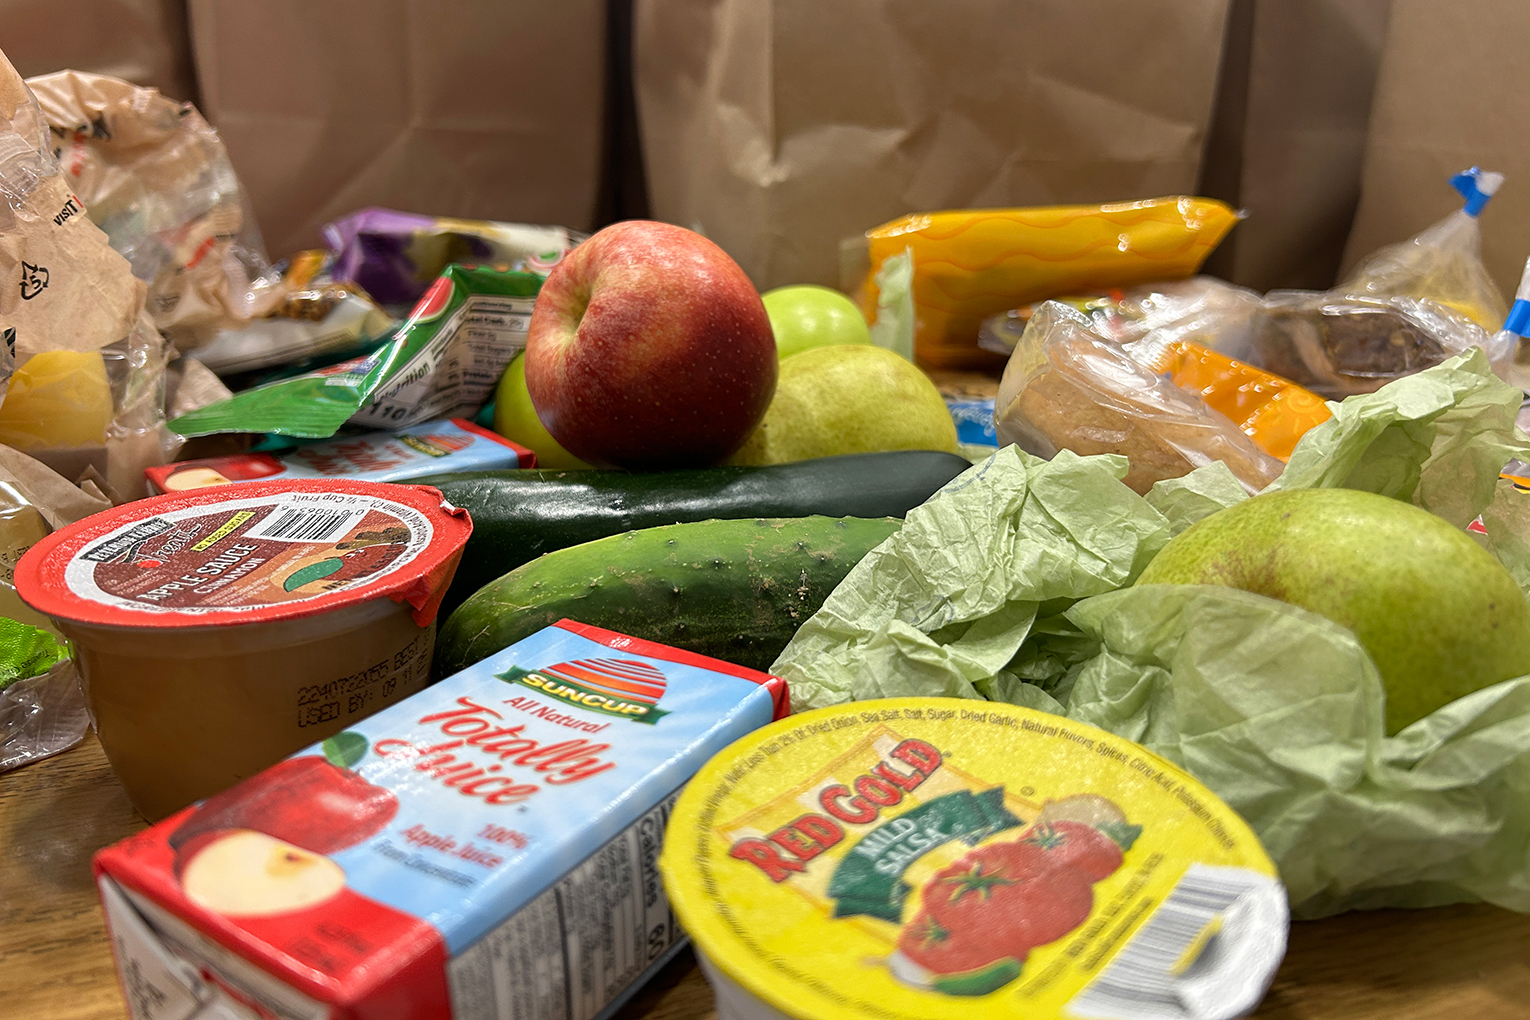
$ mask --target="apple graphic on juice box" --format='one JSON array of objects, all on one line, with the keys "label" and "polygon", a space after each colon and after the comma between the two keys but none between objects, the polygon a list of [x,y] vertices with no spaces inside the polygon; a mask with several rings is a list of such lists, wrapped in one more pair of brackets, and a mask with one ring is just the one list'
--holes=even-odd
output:
[{"label": "apple graphic on juice box", "polygon": [[178,870],[183,890],[191,902],[225,915],[240,917],[265,916],[309,908],[329,900],[345,889],[345,872],[329,857],[303,849],[253,829],[220,830],[204,843],[199,842],[194,852]]},{"label": "apple graphic on juice box", "polygon": [[349,768],[367,751],[367,741],[359,734],[348,731],[324,741],[325,756],[308,755],[287,759],[246,781],[205,800],[168,838],[175,855],[175,869],[190,900],[227,914],[250,915],[299,909],[331,897],[344,886],[344,871],[326,856],[366,840],[383,829],[396,815],[400,805],[392,792],[369,782]]},{"label": "apple graphic on juice box", "polygon": [[605,228],[571,251],[549,274],[538,296],[529,326],[525,369],[528,394],[549,434],[575,457],[593,464],[639,470],[713,465],[734,452],[761,421],[774,393],[778,359],[775,339],[761,297],[743,271],[721,248],[695,232],[664,223],[627,220]]}]

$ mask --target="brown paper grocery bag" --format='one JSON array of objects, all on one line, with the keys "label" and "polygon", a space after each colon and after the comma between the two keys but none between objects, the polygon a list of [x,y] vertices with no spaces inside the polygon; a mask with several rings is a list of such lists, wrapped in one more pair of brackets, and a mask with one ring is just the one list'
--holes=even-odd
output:
[{"label": "brown paper grocery bag", "polygon": [[1367,126],[1390,0],[1251,0],[1237,7],[1230,21],[1218,99],[1199,193],[1220,198],[1247,211],[1247,218],[1207,262],[1206,270],[1258,291],[1280,288],[1326,289],[1334,284],[1358,200]]},{"label": "brown paper grocery bag", "polygon": [[422,214],[590,228],[598,199],[604,106],[606,9],[603,0],[499,0],[493,3],[441,3],[430,0],[262,0],[191,0],[189,7],[201,89],[201,108],[219,132],[247,190],[272,257],[321,245],[320,225],[359,208],[376,205]]},{"label": "brown paper grocery bag", "polygon": [[1394,0],[1378,77],[1364,164],[1361,202],[1345,252],[1344,272],[1377,247],[1404,240],[1462,205],[1460,197],[1447,183],[1451,175],[1472,165],[1505,173],[1506,182],[1480,215],[1484,262],[1506,298],[1514,296],[1530,247],[1530,133],[1530,94],[1524,87],[1530,75],[1530,5],[1518,0]]},{"label": "brown paper grocery bag", "polygon": [[55,0],[0,0],[0,25],[4,26],[3,42],[6,53],[23,78],[70,68],[121,78],[183,100],[197,101],[185,0],[70,0],[62,5]]},{"label": "brown paper grocery bag", "polygon": [[653,216],[703,231],[734,256],[761,289],[799,281],[839,285],[839,242],[906,213],[944,209],[1104,202],[1192,192],[1197,184],[1228,5],[1224,0],[943,0],[637,0],[634,73]]}]

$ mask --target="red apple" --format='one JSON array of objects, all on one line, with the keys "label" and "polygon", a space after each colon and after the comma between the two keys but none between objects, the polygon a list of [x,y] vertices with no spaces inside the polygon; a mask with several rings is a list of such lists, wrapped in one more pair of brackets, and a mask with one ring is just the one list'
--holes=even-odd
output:
[{"label": "red apple", "polygon": [[320,756],[303,756],[282,761],[261,773],[204,801],[170,836],[169,843],[188,859],[195,848],[187,845],[197,836],[217,830],[252,829],[317,854],[328,854],[359,843],[377,833],[396,815],[399,805],[393,792],[372,784],[353,771],[336,766]]},{"label": "red apple", "polygon": [[590,463],[638,470],[710,465],[737,450],[762,419],[774,393],[778,358],[770,323],[758,292],[741,269],[721,248],[695,232],[659,222],[625,221],[603,229],[569,253],[549,274],[537,299],[530,322],[525,366],[527,387],[537,414],[552,437],[573,455]]}]

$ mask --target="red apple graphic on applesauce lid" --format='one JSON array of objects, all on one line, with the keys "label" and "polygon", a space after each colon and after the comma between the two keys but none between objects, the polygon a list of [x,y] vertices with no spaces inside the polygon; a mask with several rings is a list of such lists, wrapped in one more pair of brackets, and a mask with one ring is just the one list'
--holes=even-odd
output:
[{"label": "red apple graphic on applesauce lid", "polygon": [[367,740],[349,730],[323,742],[324,756],[310,755],[288,759],[250,779],[207,799],[170,835],[169,842],[176,854],[175,867],[189,900],[231,916],[262,915],[300,909],[326,900],[344,888],[344,871],[326,855],[364,841],[383,829],[396,815],[399,805],[393,792],[368,782],[348,767],[366,754]]}]

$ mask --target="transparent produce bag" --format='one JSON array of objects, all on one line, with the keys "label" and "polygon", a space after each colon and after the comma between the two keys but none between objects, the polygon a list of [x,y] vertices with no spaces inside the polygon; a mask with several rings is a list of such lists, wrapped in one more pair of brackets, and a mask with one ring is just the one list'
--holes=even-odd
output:
[{"label": "transparent produce bag", "polygon": [[1481,236],[1477,217],[1504,177],[1472,168],[1450,180],[1465,200],[1463,207],[1406,241],[1378,249],[1360,263],[1349,278],[1327,292],[1286,290],[1269,292],[1248,349],[1220,348],[1224,352],[1291,380],[1330,400],[1374,392],[1388,383],[1439,364],[1476,346],[1483,347],[1499,374],[1508,372],[1508,356],[1492,334],[1505,320],[1507,307],[1481,260]]},{"label": "transparent produce bag", "polygon": [[50,634],[0,617],[0,773],[69,749],[82,739],[90,722],[83,691],[73,662],[58,645],[52,659],[40,672],[33,672],[49,654],[36,652],[27,646],[30,638],[40,645],[54,642]]},{"label": "transparent produce bag", "polygon": [[1153,369],[1129,356],[1121,346],[1101,336],[1084,313],[1059,302],[1046,302],[1033,315],[1006,368],[996,401],[996,431],[1000,445],[1015,443],[1028,452],[1050,459],[1064,448],[1080,455],[1124,454],[1130,464],[1124,483],[1141,494],[1161,480],[1180,477],[1203,465],[1223,461],[1248,492],[1257,492],[1279,475],[1283,465],[1258,446],[1229,419],[1210,408],[1203,399],[1158,376]]},{"label": "transparent produce bag", "polygon": [[352,355],[397,324],[356,284],[335,277],[336,257],[325,250],[310,250],[294,254],[282,267],[283,302],[268,315],[235,329],[223,330],[211,343],[196,350],[195,357],[215,373],[226,376],[299,363],[311,358]]}]

